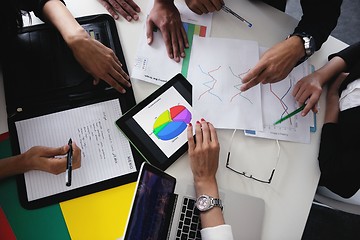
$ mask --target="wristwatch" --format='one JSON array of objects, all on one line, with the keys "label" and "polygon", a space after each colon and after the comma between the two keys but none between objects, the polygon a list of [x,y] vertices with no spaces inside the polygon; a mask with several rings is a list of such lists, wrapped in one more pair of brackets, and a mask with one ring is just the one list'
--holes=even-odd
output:
[{"label": "wristwatch", "polygon": [[204,212],[209,210],[213,208],[214,207],[220,207],[222,211],[223,209],[223,207],[221,199],[211,197],[211,196],[206,195],[202,195],[198,197],[195,205],[199,211]]},{"label": "wristwatch", "polygon": [[315,43],[314,38],[310,35],[307,34],[303,32],[301,33],[294,33],[288,36],[287,38],[289,38],[293,36],[297,36],[301,38],[303,41],[305,52],[305,56],[297,63],[299,64],[301,63],[310,57],[315,51]]}]

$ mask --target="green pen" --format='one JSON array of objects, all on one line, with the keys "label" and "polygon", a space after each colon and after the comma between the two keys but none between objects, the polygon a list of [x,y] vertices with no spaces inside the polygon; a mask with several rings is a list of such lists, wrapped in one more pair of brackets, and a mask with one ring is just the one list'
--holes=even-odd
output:
[{"label": "green pen", "polygon": [[303,104],[302,106],[290,113],[284,117],[275,122],[274,125],[276,125],[282,122],[291,117],[300,112],[305,108],[306,104]]}]

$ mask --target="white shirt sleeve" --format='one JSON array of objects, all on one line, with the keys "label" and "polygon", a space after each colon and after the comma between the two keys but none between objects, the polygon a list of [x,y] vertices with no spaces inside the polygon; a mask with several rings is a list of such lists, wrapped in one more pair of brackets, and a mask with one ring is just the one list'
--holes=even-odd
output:
[{"label": "white shirt sleeve", "polygon": [[225,224],[217,226],[205,228],[201,230],[201,236],[202,240],[220,240],[218,239],[225,240],[233,240],[234,238],[233,239],[232,229],[230,225]]}]

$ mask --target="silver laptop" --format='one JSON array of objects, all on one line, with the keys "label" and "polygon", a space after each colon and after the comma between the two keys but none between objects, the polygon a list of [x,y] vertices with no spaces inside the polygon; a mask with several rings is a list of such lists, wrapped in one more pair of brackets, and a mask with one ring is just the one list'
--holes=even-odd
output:
[{"label": "silver laptop", "polygon": [[[134,195],[123,238],[125,240],[144,240],[151,239],[158,240],[169,239],[173,240],[192,239],[201,239],[200,231],[201,227],[199,212],[195,206],[195,193],[193,185],[186,183],[177,183],[175,178],[145,162],[141,166]],[[220,189],[220,196],[223,202],[224,207],[223,212],[226,223],[232,226],[233,234],[235,239],[257,240],[261,239],[265,205],[262,199],[230,191]]]}]

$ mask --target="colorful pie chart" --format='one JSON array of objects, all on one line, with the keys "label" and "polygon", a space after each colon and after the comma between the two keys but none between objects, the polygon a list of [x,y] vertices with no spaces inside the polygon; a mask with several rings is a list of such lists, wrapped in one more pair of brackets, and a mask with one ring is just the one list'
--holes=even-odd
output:
[{"label": "colorful pie chart", "polygon": [[153,126],[153,132],[158,139],[165,140],[170,140],[175,138],[183,132],[186,128],[188,123],[190,123],[192,116],[189,110],[185,107],[181,105],[177,105],[172,107],[168,110],[165,111],[158,116]]}]

